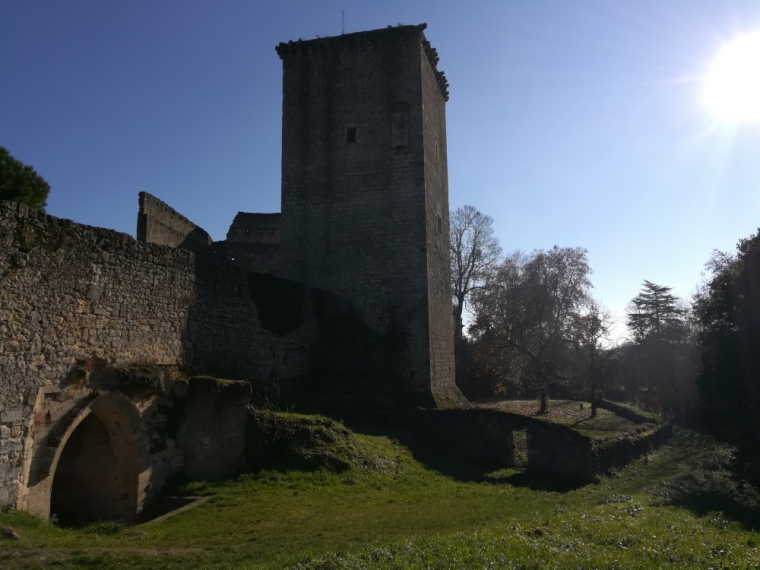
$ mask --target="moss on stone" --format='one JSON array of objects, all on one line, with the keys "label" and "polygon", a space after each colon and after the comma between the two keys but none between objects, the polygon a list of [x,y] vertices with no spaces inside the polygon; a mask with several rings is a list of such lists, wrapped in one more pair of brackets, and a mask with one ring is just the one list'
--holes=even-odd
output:
[{"label": "moss on stone", "polygon": [[252,395],[252,387],[250,383],[246,381],[223,379],[211,376],[195,376],[190,378],[188,386],[191,393],[197,390],[201,390],[212,391],[217,393],[227,400],[233,403],[242,405],[248,403]]},{"label": "moss on stone", "polygon": [[297,414],[255,409],[249,405],[247,427],[247,463],[253,468],[295,469],[307,471],[325,469],[335,472],[342,472],[354,469],[369,469],[379,472],[398,469],[398,458],[387,454],[364,437],[352,432],[341,423],[322,416]]}]

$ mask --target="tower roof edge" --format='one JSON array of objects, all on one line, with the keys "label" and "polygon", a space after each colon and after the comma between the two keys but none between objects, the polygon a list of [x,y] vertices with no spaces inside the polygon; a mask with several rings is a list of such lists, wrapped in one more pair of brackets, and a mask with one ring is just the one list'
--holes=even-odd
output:
[{"label": "tower roof edge", "polygon": [[448,83],[443,72],[437,69],[439,58],[436,50],[425,37],[423,31],[428,28],[426,22],[415,25],[401,25],[371,30],[314,39],[283,42],[274,47],[278,55],[283,60],[290,57],[307,56],[341,50],[353,47],[360,47],[381,40],[387,41],[388,37],[392,35],[400,36],[408,34],[418,34],[422,46],[435,75],[443,96],[447,102],[449,98]]}]

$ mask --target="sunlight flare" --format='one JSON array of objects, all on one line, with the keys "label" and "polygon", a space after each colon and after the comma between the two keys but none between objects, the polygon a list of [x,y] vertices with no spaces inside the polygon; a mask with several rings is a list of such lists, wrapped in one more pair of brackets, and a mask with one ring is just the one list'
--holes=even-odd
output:
[{"label": "sunlight flare", "polygon": [[760,124],[760,30],[753,33],[739,36],[723,47],[711,64],[704,83],[703,102],[705,106],[715,117],[718,122],[731,124],[748,123]]}]

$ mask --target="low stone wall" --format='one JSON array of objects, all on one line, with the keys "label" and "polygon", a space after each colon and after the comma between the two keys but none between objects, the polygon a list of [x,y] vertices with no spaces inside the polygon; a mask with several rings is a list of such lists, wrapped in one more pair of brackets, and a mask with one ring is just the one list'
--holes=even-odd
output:
[{"label": "low stone wall", "polygon": [[527,432],[528,469],[567,475],[583,481],[592,481],[596,475],[608,473],[611,468],[621,468],[643,455],[662,445],[672,435],[672,426],[668,424],[653,427],[651,431],[625,435],[619,438],[599,441],[593,440],[567,427],[520,415],[493,409],[475,408],[466,410],[415,410],[395,420],[441,443],[459,460],[494,469],[512,467],[514,462],[513,433],[518,430]]},{"label": "low stone wall", "polygon": [[528,440],[528,468],[566,475],[586,481],[593,479],[595,473],[593,468],[592,447],[590,439],[569,428],[520,415],[492,409],[474,408],[462,410],[416,410],[405,416],[402,421],[409,427],[440,441],[459,459],[488,468],[499,469],[513,466],[513,431],[526,429]]},{"label": "low stone wall", "polygon": [[602,399],[597,402],[597,407],[610,411],[623,418],[636,424],[655,423],[652,419],[627,407],[616,404],[607,400]]},{"label": "low stone wall", "polygon": [[594,472],[598,474],[604,474],[613,469],[620,469],[642,456],[652,451],[666,442],[672,435],[672,424],[664,424],[645,432],[628,434],[619,438],[604,440],[594,445],[593,454]]},{"label": "low stone wall", "polygon": [[185,459],[183,474],[187,478],[195,480],[218,480],[237,473],[243,467],[245,450],[246,405],[250,400],[252,393],[250,382],[235,382],[207,377],[196,377],[189,380],[184,421],[179,422],[179,428],[176,433],[176,439]]}]

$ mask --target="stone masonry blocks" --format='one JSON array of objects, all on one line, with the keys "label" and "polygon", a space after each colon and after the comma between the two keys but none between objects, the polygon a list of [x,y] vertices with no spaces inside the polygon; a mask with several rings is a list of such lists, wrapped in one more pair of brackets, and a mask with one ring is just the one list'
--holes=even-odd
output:
[{"label": "stone masonry blocks", "polygon": [[445,102],[448,97],[447,83],[436,67],[437,55],[423,36],[424,25],[398,27],[281,45],[277,49],[283,63],[282,213],[279,275],[331,292],[350,301],[370,327],[381,328],[390,316],[408,323],[408,360],[402,372],[408,387],[418,394],[420,403],[442,407],[467,405],[454,382],[453,333],[448,254],[448,195],[445,126]]}]

